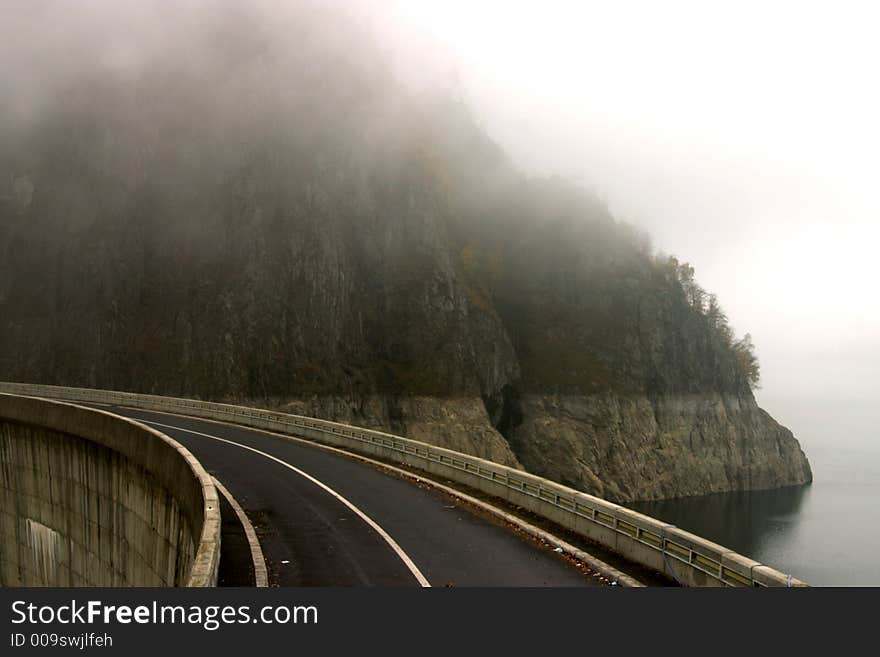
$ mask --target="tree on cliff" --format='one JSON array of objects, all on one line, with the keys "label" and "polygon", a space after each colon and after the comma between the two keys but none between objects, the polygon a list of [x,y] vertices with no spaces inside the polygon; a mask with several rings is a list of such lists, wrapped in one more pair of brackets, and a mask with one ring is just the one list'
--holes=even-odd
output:
[{"label": "tree on cliff", "polygon": [[735,342],[733,346],[737,364],[741,372],[747,379],[752,388],[756,388],[760,387],[760,366],[755,352],[755,348],[750,334],[746,333],[743,338]]},{"label": "tree on cliff", "polygon": [[683,290],[690,305],[699,312],[703,312],[706,293],[700,285],[695,281],[695,270],[691,264],[686,262],[678,265],[678,278]]},{"label": "tree on cliff", "polygon": [[733,341],[733,331],[731,327],[727,316],[720,304],[715,294],[709,294],[708,299],[708,304],[706,310],[706,316],[710,325],[721,338],[724,343],[729,346]]}]

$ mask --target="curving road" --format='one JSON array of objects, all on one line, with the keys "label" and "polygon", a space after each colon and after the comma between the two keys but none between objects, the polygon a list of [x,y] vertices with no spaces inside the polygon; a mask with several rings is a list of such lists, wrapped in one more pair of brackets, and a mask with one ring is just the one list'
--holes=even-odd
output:
[{"label": "curving road", "polygon": [[386,474],[369,464],[246,428],[166,414],[111,406],[112,412],[145,422],[184,444],[239,502],[257,530],[273,584],[289,586],[595,586],[599,581],[550,549],[521,536],[502,523],[479,515],[453,498],[434,489]]}]

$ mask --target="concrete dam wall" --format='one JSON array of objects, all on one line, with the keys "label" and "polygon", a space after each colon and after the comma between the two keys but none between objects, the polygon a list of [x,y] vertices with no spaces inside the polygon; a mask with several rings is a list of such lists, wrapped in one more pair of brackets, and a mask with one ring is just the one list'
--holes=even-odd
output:
[{"label": "concrete dam wall", "polygon": [[170,438],[141,424],[103,411],[40,399],[0,394],[0,586],[216,586],[220,541],[220,515],[216,491],[207,472],[187,450]]},{"label": "concrete dam wall", "polygon": [[800,580],[703,538],[638,512],[518,469],[408,438],[324,420],[253,408],[195,400],[133,393],[29,384],[0,382],[0,391],[81,402],[111,404],[233,423],[316,442],[383,460],[405,464],[509,502],[616,552],[627,559],[668,575],[684,586],[800,587],[808,585]]}]

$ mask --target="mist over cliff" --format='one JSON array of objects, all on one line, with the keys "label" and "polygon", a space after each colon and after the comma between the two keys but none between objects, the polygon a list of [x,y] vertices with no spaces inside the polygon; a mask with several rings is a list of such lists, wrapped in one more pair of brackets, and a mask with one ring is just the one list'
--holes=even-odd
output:
[{"label": "mist over cliff", "polygon": [[4,95],[0,101],[0,379],[244,401],[389,429],[513,464],[617,501],[804,483],[812,474],[795,438],[757,406],[751,388],[759,379],[751,343],[734,335],[717,300],[700,289],[688,264],[653,253],[645,234],[616,220],[593,192],[565,180],[528,178],[482,130],[451,87],[410,85],[400,79],[368,18],[374,14],[320,3],[216,3],[88,3],[82,12],[51,3],[10,2],[2,9],[10,37],[2,47]]}]

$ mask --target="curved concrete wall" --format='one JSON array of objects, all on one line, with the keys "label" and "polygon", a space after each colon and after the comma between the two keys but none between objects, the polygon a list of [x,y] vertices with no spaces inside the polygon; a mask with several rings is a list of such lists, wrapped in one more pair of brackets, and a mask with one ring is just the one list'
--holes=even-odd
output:
[{"label": "curved concrete wall", "polygon": [[509,501],[611,549],[631,560],[669,575],[684,586],[748,586],[775,587],[807,586],[804,582],[703,538],[627,508],[523,471],[418,441],[328,421],[244,407],[185,399],[131,393],[27,384],[0,383],[0,390],[63,399],[114,404],[136,408],[175,413],[238,424],[304,438],[359,453],[409,465]]},{"label": "curved concrete wall", "polygon": [[141,424],[109,413],[41,399],[0,394],[0,586],[216,586],[219,557],[220,518],[217,494],[209,475],[188,451],[170,438]]}]

